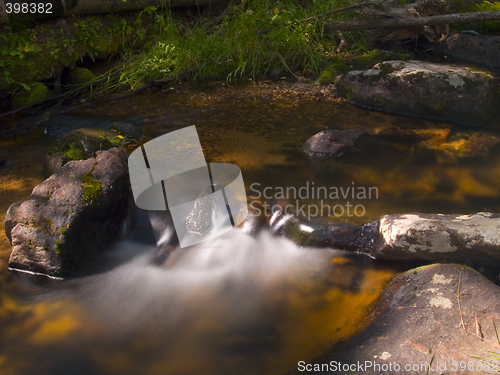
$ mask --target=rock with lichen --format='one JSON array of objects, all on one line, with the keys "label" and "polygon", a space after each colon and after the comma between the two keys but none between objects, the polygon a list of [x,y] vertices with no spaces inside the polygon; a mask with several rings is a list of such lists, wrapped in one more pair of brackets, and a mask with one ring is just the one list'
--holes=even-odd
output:
[{"label": "rock with lichen", "polygon": [[70,276],[102,250],[117,236],[121,224],[127,213],[129,186],[125,163],[120,151],[116,149],[98,152],[96,157],[85,160],[68,162],[56,173],[34,188],[29,200],[12,204],[6,213],[5,232],[12,246],[12,250],[9,260],[9,267],[18,270],[58,277]]},{"label": "rock with lichen", "polygon": [[126,136],[121,135],[118,131],[114,130],[80,128],[64,134],[60,136],[51,143],[44,156],[44,171],[47,176],[54,173],[60,168],[68,162],[74,160],[83,160],[95,156],[95,153],[100,150],[107,150],[114,147],[124,146],[130,144],[131,140]]},{"label": "rock with lichen", "polygon": [[338,83],[338,93],[351,103],[368,108],[395,114],[409,116],[462,125],[481,126],[490,118],[495,109],[497,98],[497,84],[492,74],[465,67],[416,61],[404,61],[394,60],[381,63],[368,70],[351,71],[343,76]]},{"label": "rock with lichen", "polygon": [[[453,264],[435,264],[413,269],[397,276],[387,286],[377,305],[371,310],[376,320],[360,333],[325,355],[323,361],[328,363],[361,364],[360,372],[364,374],[453,374],[478,372],[483,374],[496,371],[496,360],[492,360],[492,353],[498,353],[497,339],[498,313],[500,306],[500,291],[499,287],[469,267]],[[327,374],[341,373],[332,368]]]}]

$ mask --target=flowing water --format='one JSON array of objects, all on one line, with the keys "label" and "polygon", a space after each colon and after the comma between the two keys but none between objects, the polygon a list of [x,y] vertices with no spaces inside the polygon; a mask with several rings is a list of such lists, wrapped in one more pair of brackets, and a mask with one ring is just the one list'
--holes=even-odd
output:
[{"label": "flowing water", "polygon": [[[7,262],[10,246],[4,234],[0,235],[0,373],[5,374],[287,374],[296,369],[298,360],[310,361],[367,325],[372,317],[370,307],[380,294],[384,284],[397,272],[409,267],[383,263],[333,249],[300,248],[291,242],[264,232],[255,239],[235,229],[211,242],[175,251],[165,264],[158,266],[152,260],[156,245],[126,233],[90,267],[87,274],[64,282],[55,282],[7,272]],[[157,92],[80,109],[70,114],[80,118],[135,119],[154,136],[195,124],[208,162],[233,162],[241,168],[249,199],[271,204],[281,199],[278,193],[280,187],[305,187],[306,196],[287,197],[291,204],[308,207],[321,204],[346,206],[347,202],[364,207],[364,215],[331,215],[331,221],[361,224],[388,213],[406,212],[473,213],[487,208],[498,211],[500,164],[496,153],[480,162],[424,161],[415,159],[408,145],[400,142],[363,145],[358,152],[339,159],[311,159],[299,149],[305,140],[320,130],[359,127],[371,133],[390,126],[448,131],[449,125],[392,116],[363,110],[335,101],[299,101],[275,94],[265,97],[259,94],[254,97],[244,90],[227,88],[177,95]],[[8,157],[8,164],[0,169],[0,220],[4,220],[8,206],[18,200],[27,199],[33,186],[41,181],[41,155],[51,139],[36,131],[30,135],[13,135],[0,141],[0,157]],[[311,195],[314,187],[375,187],[377,192],[370,197],[351,196],[323,199]],[[454,132],[472,132],[468,130],[450,129]]]}]

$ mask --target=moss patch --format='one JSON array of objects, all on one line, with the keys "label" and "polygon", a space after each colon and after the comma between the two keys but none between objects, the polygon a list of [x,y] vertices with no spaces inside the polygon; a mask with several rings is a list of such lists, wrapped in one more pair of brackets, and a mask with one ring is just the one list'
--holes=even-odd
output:
[{"label": "moss patch", "polygon": [[71,80],[76,84],[85,84],[93,81],[96,77],[91,71],[85,68],[77,67],[70,72],[70,74]]},{"label": "moss patch", "polygon": [[93,178],[91,172],[87,172],[82,176],[81,180],[83,183],[81,186],[84,192],[83,200],[88,203],[92,203],[94,199],[98,197],[102,189],[102,186],[100,181]]},{"label": "moss patch", "polygon": [[85,153],[83,149],[81,148],[75,148],[73,143],[72,145],[71,143],[69,150],[65,152],[65,155],[71,160],[83,160],[85,157]]},{"label": "moss patch", "polygon": [[321,85],[325,85],[334,83],[335,79],[338,75],[341,75],[349,71],[349,66],[345,63],[336,63],[331,65],[330,65],[323,70],[320,75],[318,79],[318,81]]},{"label": "moss patch", "polygon": [[[111,148],[129,144],[131,140],[118,134],[116,131],[111,131],[100,129],[95,129],[81,128],[62,135],[52,142],[47,151],[48,155],[62,158],[63,165],[71,160],[83,160],[91,156],[93,151],[103,150],[107,150]],[[89,152],[85,151],[82,142],[84,143]]]},{"label": "moss patch", "polygon": [[380,63],[384,61],[393,60],[410,60],[411,58],[410,54],[405,54],[396,52],[379,50],[380,49],[375,49],[367,53],[357,57],[352,60],[351,64],[354,69],[359,70],[364,70],[373,68],[374,65]]},{"label": "moss patch", "polygon": [[53,94],[44,84],[39,82],[31,86],[30,91],[26,90],[19,94],[14,96],[12,101],[12,105],[15,109],[35,102],[44,99],[51,97]]}]

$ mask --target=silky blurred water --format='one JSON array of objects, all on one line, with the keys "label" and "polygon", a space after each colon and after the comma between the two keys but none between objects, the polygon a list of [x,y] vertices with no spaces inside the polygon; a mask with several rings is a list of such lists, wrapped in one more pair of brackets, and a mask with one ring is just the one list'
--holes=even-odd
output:
[{"label": "silky blurred water", "polygon": [[[218,374],[284,374],[296,368],[299,360],[309,361],[364,327],[371,320],[370,307],[393,275],[409,266],[394,266],[333,249],[300,248],[289,241],[264,232],[255,239],[235,229],[212,242],[174,251],[164,264],[155,264],[155,244],[151,239],[139,241],[125,229],[122,238],[79,277],[61,282],[40,281],[26,275],[7,273],[7,262],[10,246],[3,232],[0,239],[0,374]],[[300,150],[303,142],[320,130],[359,127],[371,133],[393,126],[411,129],[449,129],[454,134],[476,132],[435,123],[365,111],[340,102],[290,101],[285,98],[271,99],[254,98],[226,88],[226,94],[220,91],[178,95],[157,92],[81,109],[71,115],[85,117],[113,119],[134,118],[154,137],[188,125],[196,124],[207,162],[232,162],[241,168],[249,199],[275,203],[276,199],[256,198],[256,191],[268,187],[302,187],[314,181],[315,186],[338,187],[360,186],[377,187],[379,197],[365,200],[350,199],[352,204],[363,204],[367,212],[359,217],[330,217],[332,221],[361,225],[384,214],[401,212],[472,213],[487,208],[498,212],[500,164],[496,153],[479,161],[417,160],[407,144],[396,142],[363,144],[359,151],[339,159],[312,159]],[[0,156],[9,158],[8,166],[0,167],[0,220],[4,220],[8,205],[28,197],[32,188],[42,180],[41,155],[51,139],[37,132],[29,136],[23,135],[0,139]],[[299,204],[319,204],[317,198],[298,198]],[[348,199],[337,199],[327,204],[345,204]]]}]

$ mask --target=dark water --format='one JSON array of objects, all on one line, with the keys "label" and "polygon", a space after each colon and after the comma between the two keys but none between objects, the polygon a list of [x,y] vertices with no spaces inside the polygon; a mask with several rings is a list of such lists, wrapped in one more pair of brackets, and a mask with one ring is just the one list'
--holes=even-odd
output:
[{"label": "dark water", "polygon": [[[214,245],[177,250],[164,266],[153,265],[151,261],[154,244],[133,242],[126,235],[98,260],[93,274],[60,283],[35,281],[28,276],[8,274],[5,267],[10,245],[1,234],[0,374],[284,374],[297,368],[297,361],[308,361],[365,326],[370,320],[369,308],[391,276],[405,268],[381,263],[329,249],[299,248],[291,242],[265,234],[255,239],[233,230]],[[303,188],[301,197],[287,196],[290,204],[312,208],[322,204],[331,207],[363,206],[364,215],[330,215],[334,221],[362,224],[385,214],[401,212],[470,213],[488,209],[499,211],[499,158],[495,153],[483,160],[466,162],[454,160],[441,153],[437,159],[417,158],[410,146],[402,142],[369,142],[361,144],[359,151],[339,159],[311,159],[300,150],[303,142],[320,130],[359,127],[373,134],[391,125],[434,132],[439,144],[439,134],[450,132],[458,135],[474,131],[453,128],[449,125],[391,116],[359,109],[344,103],[289,100],[276,94],[265,97],[227,88],[180,95],[157,92],[81,109],[71,116],[111,119],[135,118],[153,137],[189,125],[196,125],[208,162],[233,162],[241,168],[249,199],[272,204],[281,198],[278,188]],[[9,156],[10,164],[0,170],[1,204],[2,215],[12,202],[28,198],[31,188],[42,180],[40,158],[49,138],[19,136],[1,141],[1,155]],[[314,188],[373,188],[371,197],[351,196],[336,198],[312,197]],[[441,140],[440,148],[456,147],[448,141]],[[258,196],[266,187],[269,198]]]}]

